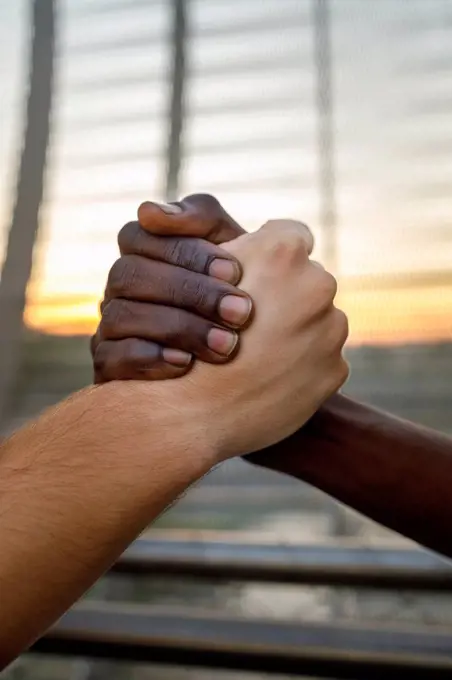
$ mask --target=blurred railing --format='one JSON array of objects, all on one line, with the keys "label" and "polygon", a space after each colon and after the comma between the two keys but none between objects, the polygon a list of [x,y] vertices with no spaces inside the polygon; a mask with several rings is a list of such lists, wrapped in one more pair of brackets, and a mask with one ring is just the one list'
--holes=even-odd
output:
[{"label": "blurred railing", "polygon": [[[52,296],[31,295],[30,308],[74,307],[90,303],[98,273],[81,285],[79,255],[113,240],[117,229],[134,214],[135,203],[150,196],[171,198],[197,190],[213,191],[251,228],[268,217],[268,194],[274,195],[271,211],[298,214],[312,224],[329,266],[338,270],[342,289],[396,294],[409,289],[450,291],[450,168],[452,99],[450,95],[452,4],[447,0],[375,3],[338,0],[115,0],[29,0],[35,55],[30,49],[30,102],[38,81],[54,85],[46,97],[33,97],[43,127],[33,134],[46,146],[46,123],[51,120],[47,168],[42,153],[21,167],[38,198],[21,200],[30,234],[37,224],[41,188],[46,170],[48,185],[41,212],[54,240],[67,267],[54,275]],[[74,608],[35,648],[36,652],[245,670],[356,679],[452,677],[451,631],[419,626],[410,630],[340,622],[320,624],[268,622],[144,606],[86,603]],[[452,593],[450,567],[428,553],[349,547],[297,547],[153,540],[134,543],[112,571],[139,578],[150,576],[286,584]],[[352,361],[358,368],[349,384],[357,396],[444,429],[450,428],[450,351],[447,346],[431,349],[357,352]],[[25,418],[79,386],[82,364],[72,344],[62,358],[53,344],[40,349],[39,360],[24,362],[31,403],[19,411]],[[221,495],[215,485],[216,473],[181,503],[211,508],[225,495],[228,514],[238,501],[282,507],[287,499],[302,510],[301,489],[275,485],[273,505],[267,488],[241,468]],[[4,364],[11,368],[10,351],[5,342]],[[29,122],[36,128],[38,119],[29,112]],[[354,266],[344,267],[344,251]],[[373,12],[371,21],[363,21],[365,12]],[[417,325],[429,326],[428,316]]]},{"label": "blurred railing", "polygon": [[[409,13],[395,0],[385,5],[332,0],[288,0],[238,3],[239,11],[227,0],[173,0],[166,2],[90,2],[34,0],[36,6],[54,5],[58,15],[55,60],[58,77],[55,84],[45,203],[46,221],[53,223],[62,205],[83,223],[92,210],[117,206],[117,228],[136,211],[136,204],[149,195],[173,198],[190,191],[214,191],[246,225],[254,227],[275,211],[299,214],[313,226],[326,262],[353,290],[362,291],[359,273],[365,272],[366,289],[387,290],[423,289],[425,278],[438,290],[450,286],[445,258],[451,226],[448,204],[451,137],[445,121],[452,108],[447,91],[452,65],[450,33],[452,22],[449,0],[410,3]],[[31,295],[30,305],[70,307],[76,304],[64,286],[56,296]],[[108,228],[112,232],[110,209],[106,218],[99,217],[90,233],[82,234],[88,247],[99,243]],[[375,32],[368,39],[369,56],[360,70],[358,61],[371,23]],[[394,286],[393,277],[400,267],[393,255],[403,248],[407,261]],[[368,60],[374,79],[374,92],[362,71]],[[387,258],[375,258],[370,240],[387,251]],[[78,270],[65,273],[65,283],[79,276]],[[58,244],[70,249],[73,232]],[[374,60],[375,43],[381,46],[382,60]],[[92,304],[92,285],[79,292],[88,295]],[[435,245],[430,236],[434,223],[436,228]],[[275,199],[267,208],[269,190]],[[116,30],[124,17],[124,32]],[[375,112],[366,109],[375,100]],[[366,121],[365,136],[359,125]]]},{"label": "blurred railing", "polygon": [[198,579],[265,582],[269,583],[323,585],[342,587],[355,586],[371,588],[401,588],[413,590],[452,591],[452,567],[449,562],[433,554],[421,550],[369,548],[353,542],[325,545],[284,545],[249,543],[227,540],[218,537],[214,540],[206,541],[200,540],[160,538],[138,540],[128,548],[112,570],[116,573],[138,576],[162,575],[174,577],[181,576]]},{"label": "blurred railing", "polygon": [[[413,680],[452,677],[452,636],[449,629],[413,628],[359,625],[341,622],[315,623],[262,620],[169,607],[87,602],[72,609],[32,650],[37,653],[90,657],[94,658],[235,670],[357,680],[380,679],[386,675]],[[402,589],[452,592],[452,568],[449,563],[430,553],[405,549],[364,548],[353,544],[346,546],[248,544],[219,538],[208,542],[185,539],[142,539],[132,545],[114,567],[113,571],[137,577],[163,575],[170,579],[180,577],[226,581],[252,581],[368,588]]]}]

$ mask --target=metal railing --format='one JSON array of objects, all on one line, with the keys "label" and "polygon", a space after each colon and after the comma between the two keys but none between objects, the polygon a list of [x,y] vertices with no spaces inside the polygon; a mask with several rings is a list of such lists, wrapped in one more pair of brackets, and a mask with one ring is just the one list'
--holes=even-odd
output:
[{"label": "metal railing", "polygon": [[[255,114],[297,108],[300,120],[313,112],[317,134],[313,167],[308,171],[302,162],[269,174],[243,176],[241,180],[225,170],[224,177],[209,179],[209,189],[244,195],[282,189],[299,194],[305,186],[315,185],[319,228],[325,237],[324,254],[331,268],[336,269],[340,230],[336,206],[341,188],[349,180],[337,164],[338,146],[336,105],[339,72],[347,66],[331,51],[330,32],[336,31],[344,3],[315,0],[303,3],[311,10],[303,16],[289,7],[264,16],[225,23],[221,19],[197,29],[193,20],[195,3],[181,0],[154,2],[134,0],[74,4],[74,17],[103,17],[140,8],[150,9],[145,34],[95,39],[71,46],[57,40],[60,22],[53,19],[60,4],[55,0],[32,0],[30,18],[35,29],[31,33],[40,61],[30,52],[30,101],[39,77],[41,96],[33,100],[43,115],[29,115],[28,134],[47,147],[48,121],[52,123],[50,147],[62,137],[58,124],[60,87],[56,87],[51,111],[53,65],[73,55],[98,57],[105,51],[143,50],[158,42],[169,46],[169,72],[144,68],[68,83],[73,103],[85,95],[123,93],[126,98],[138,83],[144,93],[164,89],[163,105],[141,102],[138,111],[131,102],[130,110],[80,111],[70,121],[70,134],[81,135],[112,125],[122,135],[122,127],[166,116],[160,151],[148,149],[146,137],[142,149],[104,150],[95,159],[78,149],[66,162],[72,169],[92,170],[93,162],[107,166],[154,156],[163,167],[159,187],[149,187],[173,200],[187,183],[179,169],[192,157],[208,156],[218,165],[239,149],[249,152],[292,149],[295,158],[308,130],[283,129],[266,137],[248,121]],[[73,609],[33,648],[35,653],[142,661],[165,664],[341,678],[429,678],[452,677],[452,631],[420,627],[409,629],[335,623],[315,624],[253,620],[157,607],[84,602]],[[154,539],[137,541],[125,553],[111,572],[140,578],[158,576],[242,582],[442,592],[452,592],[452,568],[438,557],[419,551],[371,549],[355,546],[290,546],[235,543],[227,540],[201,541]],[[269,44],[272,30],[288,29],[298,26],[298,42],[307,34],[306,55],[278,52],[207,62],[201,70],[186,58],[187,40],[189,57],[200,40],[240,35],[246,39],[264,33]],[[448,114],[452,100],[440,81],[437,95],[423,90],[420,86],[450,72],[452,62],[444,44],[442,53],[429,49],[416,67],[408,57],[404,66],[420,80],[415,96],[402,105],[420,129],[428,116]],[[363,277],[340,272],[342,287],[357,290],[405,290],[411,287],[450,287],[450,272],[432,266],[427,258],[425,269],[376,276],[369,270]],[[265,76],[270,90],[257,88],[218,100],[213,96],[191,97],[194,82],[211,85],[215,80],[245,73]],[[18,191],[18,207],[27,208],[26,224],[36,229],[45,168],[44,147],[32,163],[22,163],[16,186],[33,183],[35,200]],[[228,139],[219,132],[218,138],[189,143],[187,131],[193,120],[223,115],[243,115],[240,132]],[[119,191],[81,187],[80,193],[58,196],[71,210],[80,205],[143,199],[143,188],[125,186]],[[421,153],[424,168],[435,167],[438,153],[450,150],[450,137],[443,132],[438,140],[429,135],[437,127],[428,125],[418,145],[410,142],[402,155],[409,160]],[[426,173],[423,182],[401,187],[404,196],[447,197],[448,184]],[[156,34],[151,13],[158,4],[169,16],[169,35]],[[280,76],[299,75],[299,90]],[[439,223],[447,235],[451,220]],[[415,241],[412,227],[405,241]],[[24,145],[24,160],[33,148]],[[421,245],[426,242],[424,232],[417,236]],[[407,389],[403,403],[408,403],[412,396]],[[55,304],[55,298],[39,304]],[[424,21],[415,29],[424,31]],[[266,495],[262,486],[256,493]],[[66,305],[75,302],[66,296]]]},{"label": "metal railing", "polygon": [[[417,679],[452,678],[452,634],[448,628],[386,626],[337,622],[315,623],[254,619],[164,606],[87,602],[74,607],[32,648],[34,653],[79,656],[103,659],[249,671],[354,680],[390,677]],[[168,578],[184,577],[222,581],[246,581],[329,586],[452,592],[452,565],[437,556],[420,550],[369,548],[351,544],[341,546],[252,544],[218,538],[208,541],[154,537],[136,541],[114,566],[112,572],[136,577],[163,575]]]},{"label": "metal railing", "polygon": [[171,577],[181,576],[199,579],[264,582],[268,583],[322,585],[341,587],[356,587],[437,591],[452,591],[452,567],[450,563],[432,553],[420,550],[371,548],[357,545],[351,541],[346,545],[294,545],[252,544],[222,539],[203,541],[163,538],[139,539],[128,548],[113,568],[113,572],[137,577],[142,576],[161,575]]},{"label": "metal railing", "polygon": [[449,631],[413,630],[361,625],[288,623],[208,615],[135,605],[115,605],[102,603],[97,605],[82,605],[70,611],[46,637],[36,644],[35,651],[63,655],[80,655],[120,661],[137,661],[163,664],[226,669],[354,680],[380,679],[385,676],[421,680],[452,677],[452,637]]}]

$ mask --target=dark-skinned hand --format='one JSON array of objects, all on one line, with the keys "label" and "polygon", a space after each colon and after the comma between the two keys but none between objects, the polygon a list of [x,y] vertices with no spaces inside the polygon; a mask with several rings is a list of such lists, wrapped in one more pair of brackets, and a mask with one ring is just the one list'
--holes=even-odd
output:
[{"label": "dark-skinned hand", "polygon": [[210,195],[196,194],[173,204],[143,203],[138,210],[138,221],[128,223],[119,231],[118,242],[121,256],[111,268],[101,308],[101,322],[91,341],[95,383],[129,379],[157,380],[180,377],[190,370],[195,358],[212,363],[225,363],[238,353],[239,330],[249,322],[252,314],[252,300],[238,288],[242,273],[240,263],[218,245],[245,233],[243,229],[228,215],[217,200]]}]

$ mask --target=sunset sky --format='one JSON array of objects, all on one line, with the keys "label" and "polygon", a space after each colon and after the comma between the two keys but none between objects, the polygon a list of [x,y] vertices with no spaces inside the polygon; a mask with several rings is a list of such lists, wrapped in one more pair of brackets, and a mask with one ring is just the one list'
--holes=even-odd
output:
[{"label": "sunset sky", "polygon": [[[341,286],[340,302],[349,314],[353,342],[397,342],[452,339],[452,3],[448,0],[332,0],[338,227],[338,276]],[[34,327],[58,333],[87,332],[93,329],[107,271],[117,256],[116,234],[123,223],[133,218],[142,199],[162,199],[167,126],[165,116],[169,94],[169,3],[159,0],[151,3],[96,0],[66,0],[60,3],[56,90],[45,199],[41,215],[41,232],[30,289],[27,322]],[[251,231],[270,217],[296,217],[311,225],[317,240],[316,258],[321,260],[325,237],[318,225],[316,131],[311,0],[191,0],[187,105],[181,194],[204,190],[216,194],[235,218]],[[0,62],[2,102],[0,124],[0,248],[9,222],[22,125],[23,84],[26,76],[27,14],[25,0],[0,0]]]}]

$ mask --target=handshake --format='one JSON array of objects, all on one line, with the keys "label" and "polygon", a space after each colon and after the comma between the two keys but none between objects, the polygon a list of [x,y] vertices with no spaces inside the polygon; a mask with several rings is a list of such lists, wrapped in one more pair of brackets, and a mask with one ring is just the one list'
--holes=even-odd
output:
[{"label": "handshake", "polygon": [[348,367],[341,354],[348,332],[346,316],[334,306],[336,281],[322,266],[310,259],[314,239],[305,225],[289,220],[270,221],[254,234],[245,234],[212,197],[196,195],[173,205],[142,204],[137,221],[124,226],[119,235],[121,257],[110,270],[99,327],[91,343],[96,383],[46,412],[0,445],[0,582],[3,586],[0,613],[0,671],[70,607],[114,561],[131,541],[183,492],[217,464],[233,456],[246,455],[252,463],[299,478],[367,516],[437,551],[452,556],[451,523],[452,439],[335,394],[348,377]]},{"label": "handshake", "polygon": [[269,221],[255,233],[248,234],[228,215],[216,199],[207,195],[192,195],[175,204],[143,203],[138,210],[138,220],[123,227],[118,238],[121,256],[111,268],[101,309],[102,319],[91,344],[96,384],[116,380],[138,380],[151,381],[178,378],[175,382],[167,382],[169,401],[181,418],[203,423],[220,460],[257,451],[285,439],[306,423],[322,404],[340,388],[348,377],[348,367],[341,353],[349,331],[346,316],[333,305],[337,287],[334,277],[310,257],[314,240],[307,226],[292,220]]},{"label": "handshake", "polygon": [[[0,614],[0,671],[69,608],[161,512],[213,467],[231,457],[253,454],[252,462],[300,476],[299,460],[308,461],[309,438],[317,460],[316,420],[325,416],[318,409],[347,379],[348,369],[341,352],[348,333],[345,315],[333,306],[337,282],[318,264],[310,260],[313,242],[309,229],[296,221],[282,220],[267,223],[255,234],[245,234],[212,197],[197,195],[173,205],[142,204],[137,221],[124,226],[119,235],[121,256],[111,269],[101,309],[102,319],[91,344],[96,383],[44,413],[0,445],[0,580],[2,595]],[[304,456],[292,455],[301,448]],[[302,427],[309,419],[311,427]]]}]

